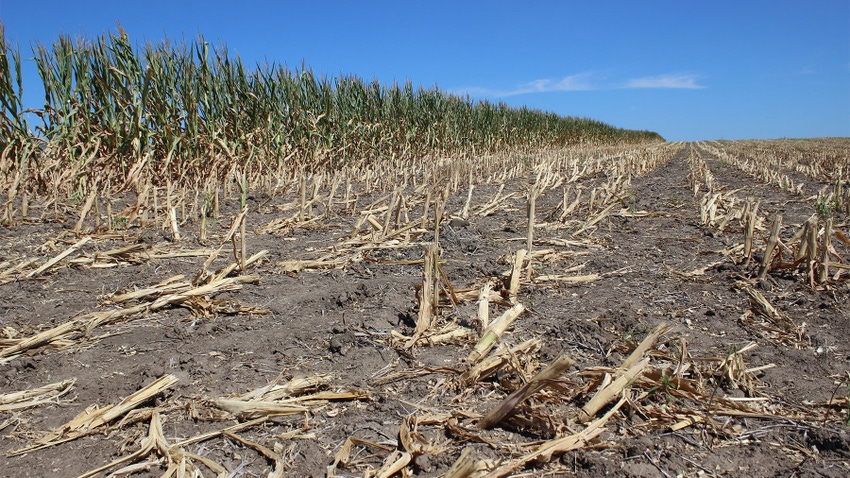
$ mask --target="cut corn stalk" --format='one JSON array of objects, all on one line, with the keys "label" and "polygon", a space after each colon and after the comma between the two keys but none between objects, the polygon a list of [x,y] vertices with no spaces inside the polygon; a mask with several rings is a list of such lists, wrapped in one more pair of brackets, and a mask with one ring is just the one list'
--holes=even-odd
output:
[{"label": "cut corn stalk", "polygon": [[522,304],[517,303],[492,322],[488,328],[484,330],[481,338],[467,359],[471,363],[476,363],[487,354],[504,333],[522,313],[526,309]]},{"label": "cut corn stalk", "polygon": [[130,411],[175,384],[179,380],[174,376],[169,374],[158,379],[114,405],[108,405],[102,408],[94,404],[67,423],[57,428],[38,439],[30,446],[10,452],[9,456],[16,456],[70,441],[99,431],[98,429]]},{"label": "cut corn stalk", "polygon": [[33,407],[46,403],[53,402],[71,391],[77,379],[69,379],[23,391],[0,394],[0,412],[10,411]]},{"label": "cut corn stalk", "polygon": [[522,266],[527,254],[527,249],[521,249],[517,251],[510,277],[509,288],[508,292],[510,301],[515,304],[517,301],[517,297],[521,279],[522,271]]},{"label": "cut corn stalk", "polygon": [[492,283],[488,280],[481,289],[478,295],[478,318],[482,329],[486,329],[489,324],[489,299]]},{"label": "cut corn stalk", "polygon": [[534,376],[531,380],[515,391],[506,398],[495,408],[483,417],[476,425],[479,429],[488,429],[494,427],[509,415],[523,402],[555,380],[574,363],[574,360],[566,356],[560,356],[551,364]]},{"label": "cut corn stalk", "polygon": [[413,336],[405,343],[405,348],[410,349],[423,334],[431,328],[434,322],[434,316],[437,312],[439,297],[438,281],[439,277],[437,270],[439,266],[438,260],[438,246],[435,244],[430,244],[426,247],[424,265],[423,282],[419,299],[419,311]]},{"label": "cut corn stalk", "polygon": [[459,457],[447,471],[443,478],[469,478],[477,476],[481,472],[487,469],[486,463],[482,460],[476,459],[474,450],[471,446],[463,449]]},{"label": "cut corn stalk", "polygon": [[31,278],[39,275],[52,267],[66,257],[80,249],[84,245],[90,241],[92,237],[88,236],[82,239],[58,255],[49,260],[42,266],[26,275],[27,278]]},{"label": "cut corn stalk", "polygon": [[540,461],[549,462],[555,454],[562,454],[588,445],[592,440],[606,430],[602,427],[619,409],[626,402],[626,398],[622,398],[619,402],[612,407],[607,413],[580,432],[560,438],[544,442],[534,452],[504,464],[484,476],[484,478],[501,478],[511,474],[533,461]]},{"label": "cut corn stalk", "polygon": [[539,350],[543,343],[538,339],[530,339],[507,350],[503,350],[497,353],[484,358],[463,373],[460,380],[462,385],[466,387],[476,382],[484,379],[495,373],[506,365],[515,357],[521,355],[529,355]]},{"label": "cut corn stalk", "polygon": [[769,270],[773,260],[774,251],[778,242],[782,221],[782,215],[775,215],[771,228],[771,232],[767,243],[765,251],[758,274],[758,280],[764,280]]},{"label": "cut corn stalk", "polygon": [[587,422],[591,420],[602,407],[615,400],[618,395],[634,380],[644,372],[649,364],[649,358],[646,358],[636,363],[619,375],[618,378],[601,389],[597,391],[593,398],[583,406],[579,414],[579,420],[583,422]]}]

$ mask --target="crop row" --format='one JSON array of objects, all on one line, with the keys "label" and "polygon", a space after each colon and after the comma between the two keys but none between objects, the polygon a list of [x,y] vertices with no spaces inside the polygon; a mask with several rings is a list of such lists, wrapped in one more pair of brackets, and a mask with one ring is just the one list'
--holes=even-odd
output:
[{"label": "crop row", "polygon": [[13,190],[22,187],[41,193],[62,190],[85,193],[92,189],[120,189],[139,180],[156,184],[195,185],[221,181],[235,173],[280,177],[301,169],[311,171],[383,161],[402,163],[418,158],[564,146],[661,141],[656,133],[618,129],[598,121],[569,117],[446,93],[439,88],[414,87],[411,83],[387,85],[346,75],[333,78],[317,75],[306,66],[294,69],[274,64],[259,64],[251,70],[224,46],[212,47],[201,37],[193,41],[150,43],[135,46],[124,31],[89,39],[60,36],[52,45],[36,44],[32,51],[45,92],[43,108],[26,110],[22,99],[21,53],[6,42],[0,25],[0,176]]}]

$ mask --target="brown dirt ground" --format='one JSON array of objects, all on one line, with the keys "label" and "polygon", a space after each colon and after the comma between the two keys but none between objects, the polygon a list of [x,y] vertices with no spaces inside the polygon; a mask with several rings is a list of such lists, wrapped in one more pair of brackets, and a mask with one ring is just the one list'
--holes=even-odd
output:
[{"label": "brown dirt ground", "polygon": [[[264,386],[276,378],[333,372],[330,388],[367,390],[369,400],[331,402],[306,414],[275,418],[240,435],[271,447],[280,442],[289,476],[323,476],[348,436],[397,448],[400,423],[413,413],[448,413],[481,438],[461,437],[439,424],[421,423],[419,433],[446,451],[418,455],[409,468],[417,476],[440,476],[468,446],[480,457],[496,461],[529,452],[519,444],[535,444],[578,426],[570,420],[588,397],[581,392],[560,401],[551,397],[532,400],[530,417],[548,416],[548,426],[507,426],[475,432],[474,421],[518,385],[518,375],[505,372],[463,391],[450,386],[470,349],[470,343],[415,347],[407,353],[389,340],[391,330],[411,335],[417,315],[415,288],[422,283],[422,266],[356,262],[344,268],[284,274],[278,261],[311,258],[350,233],[356,217],[341,214],[312,227],[298,227],[281,234],[248,234],[248,253],[269,249],[268,258],[254,269],[261,281],[214,297],[270,309],[271,313],[199,317],[184,307],[165,308],[100,328],[70,346],[0,362],[0,394],[76,377],[73,391],[58,401],[16,412],[0,412],[3,476],[75,476],[139,449],[149,422],[114,424],[106,431],[20,456],[5,456],[45,432],[63,424],[89,406],[114,404],[168,372],[180,382],[144,405],[162,407],[165,436],[171,443],[237,423],[232,417],[213,418],[208,399],[239,395]],[[505,340],[511,344],[538,337],[543,345],[534,362],[546,365],[564,353],[575,359],[566,383],[583,383],[579,372],[592,367],[616,367],[647,331],[661,323],[675,324],[662,347],[671,350],[685,342],[692,358],[723,357],[753,341],[759,346],[742,355],[747,367],[775,365],[754,374],[753,389],[745,392],[728,383],[719,385],[714,395],[767,397],[764,410],[775,410],[779,418],[707,417],[708,422],[672,431],[627,405],[611,419],[597,442],[526,469],[527,476],[850,476],[850,438],[846,407],[817,407],[832,397],[846,397],[850,357],[850,288],[846,281],[813,291],[797,273],[772,273],[760,289],[776,308],[807,330],[796,344],[781,344],[741,317],[751,308],[747,295],[735,283],[755,274],[719,252],[742,241],[740,229],[717,234],[700,224],[698,204],[688,183],[687,148],[672,160],[644,177],[634,178],[629,208],[654,213],[644,217],[610,216],[582,237],[586,246],[555,247],[560,258],[534,266],[539,274],[585,264],[577,274],[601,274],[599,281],[574,284],[523,284],[518,298],[527,308]],[[174,275],[197,273],[205,256],[153,260],[107,269],[61,266],[35,279],[0,284],[0,326],[29,335],[86,312],[106,309],[101,300],[112,293],[150,286]],[[454,288],[476,287],[510,269],[504,258],[525,245],[525,193],[491,215],[442,226],[441,263]],[[51,257],[78,239],[66,234],[78,218],[70,211],[51,222],[34,222],[0,230],[1,260],[26,256]],[[812,213],[811,202],[749,179],[739,171],[706,157],[719,183],[760,198],[762,211],[783,212],[785,225],[801,225]],[[224,465],[230,476],[265,476],[271,464],[255,451],[231,439],[218,438],[187,447]],[[130,228],[124,238],[96,238],[82,249],[89,254],[132,243],[177,248],[166,232]],[[378,469],[389,451],[357,445],[348,466],[337,466],[337,476],[362,476],[366,468]],[[281,216],[274,207],[293,198],[250,196],[249,225],[256,227]],[[372,258],[419,259],[433,232],[417,238],[415,247],[373,253]],[[478,308],[473,301],[442,310],[443,319],[470,323]],[[540,223],[560,203],[560,188],[538,199],[537,216]],[[496,193],[497,185],[476,186],[473,206],[485,203]],[[536,233],[541,249],[547,237],[570,238],[569,231],[541,227]],[[447,211],[460,211],[467,196],[464,189],[450,197]],[[183,226],[183,244],[195,248],[196,223]],[[393,372],[426,370],[433,371],[386,382],[378,380]],[[701,276],[687,278],[670,271],[689,271],[717,262]],[[154,464],[134,476],[160,476],[165,470]],[[219,238],[230,222],[221,218],[213,230]],[[657,396],[644,399],[662,409],[669,404]],[[523,191],[523,182],[508,183],[506,191]],[[229,262],[227,248],[212,269]],[[199,419],[191,417],[191,407],[201,410]],[[294,438],[282,434],[303,428]],[[492,306],[491,317],[505,309]],[[371,201],[361,197],[360,209]]]}]

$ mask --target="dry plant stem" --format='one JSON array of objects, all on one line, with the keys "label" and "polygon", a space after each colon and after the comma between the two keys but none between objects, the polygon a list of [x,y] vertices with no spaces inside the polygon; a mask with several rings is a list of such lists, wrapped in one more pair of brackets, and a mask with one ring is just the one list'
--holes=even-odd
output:
[{"label": "dry plant stem", "polygon": [[747,283],[739,281],[736,285],[743,288],[749,296],[751,305],[755,312],[777,326],[788,332],[796,334],[799,333],[800,327],[792,319],[781,313],[757,290],[751,287]]},{"label": "dry plant stem", "polygon": [[440,333],[439,331],[435,334],[419,340],[417,343],[424,343],[428,345],[437,345],[443,343],[456,343],[460,342],[462,343],[474,339],[475,336],[474,331],[466,328],[456,328],[446,332]]},{"label": "dry plant stem", "polygon": [[9,227],[14,226],[14,210],[13,203],[23,171],[18,169],[15,180],[12,186],[8,189],[7,194],[6,210],[5,210],[2,222]]},{"label": "dry plant stem", "polygon": [[150,186],[145,184],[143,197],[142,203],[140,219],[140,224],[143,229],[148,227],[148,213],[149,209],[148,203],[150,195],[149,190]]},{"label": "dry plant stem", "polygon": [[623,370],[630,368],[641,359],[648,350],[653,347],[660,337],[669,331],[672,328],[670,324],[663,323],[659,325],[642,341],[622,363],[619,368]]},{"label": "dry plant stem", "polygon": [[383,227],[381,223],[372,215],[370,214],[366,216],[366,219],[375,231],[375,233],[379,235],[383,229]]},{"label": "dry plant stem", "polygon": [[805,258],[808,248],[809,232],[810,228],[818,226],[815,217],[810,217],[803,227],[795,234],[791,241],[800,240],[800,242],[794,255],[794,263]]},{"label": "dry plant stem", "polygon": [[503,350],[496,354],[491,355],[485,358],[463,373],[461,378],[461,382],[464,386],[468,386],[491,375],[496,372],[518,355],[523,354],[529,354],[539,349],[542,343],[539,339],[534,338],[524,342],[507,350]]},{"label": "dry plant stem", "polygon": [[618,378],[596,393],[592,399],[582,407],[578,417],[580,421],[587,422],[591,420],[601,408],[611,402],[633,381],[645,371],[649,364],[649,358],[647,357],[633,365],[632,367],[622,373]]},{"label": "dry plant stem", "polygon": [[191,283],[181,281],[186,276],[178,275],[167,279],[159,283],[152,287],[135,290],[127,293],[115,295],[110,298],[110,302],[115,304],[160,294],[173,293],[183,290],[189,289],[192,287]]},{"label": "dry plant stem", "polygon": [[619,409],[628,400],[624,397],[599,419],[589,425],[581,432],[545,442],[539,446],[536,451],[520,458],[509,462],[500,466],[482,478],[503,478],[517,471],[532,461],[549,462],[555,454],[561,454],[583,447],[600,434],[606,430],[602,427]]},{"label": "dry plant stem", "polygon": [[481,338],[469,356],[468,361],[473,364],[478,362],[482,358],[487,355],[494,345],[525,309],[522,304],[517,303],[492,322],[488,328],[484,331]]},{"label": "dry plant stem", "polygon": [[422,222],[421,229],[428,229],[428,212],[429,206],[431,202],[431,190],[427,190],[426,197],[423,203],[423,209]]},{"label": "dry plant stem", "polygon": [[563,223],[566,219],[572,212],[580,204],[582,193],[584,188],[580,185],[576,187],[576,196],[572,203],[568,207],[567,206],[562,214],[561,213],[560,219]]},{"label": "dry plant stem", "polygon": [[[531,257],[533,249],[534,227],[535,221],[537,190],[538,186],[536,182],[533,182],[529,188],[527,210],[527,231],[526,246],[527,254]],[[532,267],[533,261],[529,260],[527,272],[527,277],[530,281],[533,272]]]},{"label": "dry plant stem", "polygon": [[[453,307],[458,305],[460,301],[455,292],[454,288],[449,280],[447,275],[438,261],[437,263],[437,270],[439,273],[439,277],[437,277],[437,282],[441,287],[441,288],[446,294],[451,302]],[[433,301],[433,305],[434,311],[439,306],[439,291],[435,290]]]},{"label": "dry plant stem", "polygon": [[70,392],[77,380],[73,378],[35,388],[16,392],[12,392],[4,394],[0,394],[0,412],[4,412],[32,407],[45,403],[53,402],[60,397]]},{"label": "dry plant stem", "polygon": [[568,198],[572,188],[572,184],[568,184],[562,188],[562,200],[556,209],[560,209],[562,211],[559,216],[559,220],[563,220],[565,215],[564,212],[568,206]]},{"label": "dry plant stem", "polygon": [[357,220],[354,226],[351,234],[348,238],[353,239],[357,237],[363,224],[366,220],[366,216],[362,214],[361,214]]},{"label": "dry plant stem", "polygon": [[264,423],[270,419],[267,415],[259,418],[254,419],[231,426],[220,430],[202,434],[176,443],[169,448],[176,449],[215,438],[227,432],[235,433],[252,427]]},{"label": "dry plant stem", "polygon": [[828,280],[829,274],[829,257],[831,246],[831,239],[833,232],[833,217],[828,217],[824,227],[824,237],[823,244],[820,250],[819,265],[817,273],[817,283],[822,284]]},{"label": "dry plant stem", "polygon": [[384,451],[392,451],[392,448],[369,441],[353,437],[348,437],[335,455],[333,463],[327,467],[326,472],[327,478],[334,478],[336,475],[336,469],[339,464],[348,464],[351,456],[351,449],[353,445],[362,445],[377,449]]},{"label": "dry plant stem", "polygon": [[[200,243],[205,244],[207,239],[207,216],[206,212],[202,210],[201,214],[199,230],[199,235],[198,239]],[[202,206],[202,209],[206,207]]]},{"label": "dry plant stem", "polygon": [[623,198],[618,197],[617,199],[604,209],[595,217],[586,222],[580,229],[572,234],[572,238],[576,236],[592,227],[604,218],[618,205],[618,201]]},{"label": "dry plant stem", "polygon": [[106,424],[123,415],[178,382],[177,378],[173,375],[168,374],[158,379],[114,405],[108,405],[102,408],[90,407],[65,424],[55,429],[28,447],[10,452],[8,456],[15,456],[63,443],[94,433],[98,427]]},{"label": "dry plant stem", "polygon": [[400,194],[399,188],[395,188],[392,194],[387,210],[383,226],[381,227],[382,235],[385,236],[390,232],[391,224],[393,213],[399,202],[399,198]]},{"label": "dry plant stem", "polygon": [[27,278],[31,278],[36,276],[47,270],[66,257],[78,250],[92,239],[89,235],[82,239],[58,255],[51,259],[42,266],[26,275]]},{"label": "dry plant stem", "polygon": [[[198,461],[211,470],[219,478],[229,476],[226,468],[210,459],[187,451],[178,445],[170,445],[164,435],[159,411],[154,410],[151,414],[148,436],[142,440],[140,449],[131,455],[117,459],[110,463],[82,475],[77,478],[88,478],[126,462],[137,461],[147,456],[154,452],[163,458],[152,463],[167,463],[167,469],[163,477],[177,476],[178,478],[190,476],[201,476],[200,471],[193,461]],[[138,463],[115,471],[109,476],[116,476],[146,470],[139,467],[145,463]],[[218,434],[224,434],[227,430],[221,430]],[[244,423],[236,426],[241,428]]]},{"label": "dry plant stem", "polygon": [[240,270],[244,273],[247,268],[246,262],[247,254],[247,237],[246,233],[247,211],[247,203],[243,210],[242,219],[240,223],[240,237],[241,251],[239,263],[240,263]]},{"label": "dry plant stem", "polygon": [[239,399],[244,400],[262,399],[267,400],[276,400],[284,397],[300,395],[311,390],[315,390],[324,385],[328,385],[335,375],[329,373],[321,373],[316,375],[294,377],[288,382],[284,384],[278,385],[276,380],[266,386],[240,396]]},{"label": "dry plant stem", "polygon": [[440,196],[435,202],[435,211],[434,234],[434,244],[439,247],[440,224],[441,224],[444,214],[447,200],[448,192],[448,185],[447,188],[442,192]]},{"label": "dry plant stem", "polygon": [[14,274],[18,273],[31,265],[37,262],[37,260],[33,258],[26,258],[21,262],[10,268],[2,271],[0,271],[0,283],[5,283],[10,282],[16,280]]},{"label": "dry plant stem", "polygon": [[468,447],[463,449],[459,457],[445,474],[443,478],[471,478],[487,467],[482,461],[476,459],[475,456],[474,448]]},{"label": "dry plant stem", "polygon": [[80,212],[80,216],[78,221],[72,230],[77,233],[81,232],[84,221],[94,202],[98,191],[97,184],[91,190]]},{"label": "dry plant stem", "polygon": [[181,242],[181,236],[179,230],[176,214],[176,209],[173,207],[169,207],[169,219],[171,227],[174,242]]},{"label": "dry plant stem", "polygon": [[477,424],[477,428],[484,430],[494,427],[509,415],[513,413],[519,405],[556,379],[574,363],[574,360],[567,356],[560,356],[551,364],[537,374],[528,382],[512,393],[506,398],[496,407],[484,416]]},{"label": "dry plant stem", "polygon": [[760,202],[756,202],[749,214],[748,213],[745,230],[744,251],[744,258],[745,260],[744,267],[748,266],[751,259],[755,224],[757,219],[757,214]]},{"label": "dry plant stem", "polygon": [[758,280],[764,280],[768,272],[773,261],[773,255],[779,239],[779,235],[782,223],[782,215],[775,215],[771,228],[771,232],[767,243],[758,274]]},{"label": "dry plant stem", "polygon": [[12,358],[27,350],[33,349],[63,338],[68,334],[83,331],[89,332],[94,328],[109,322],[149,310],[157,310],[168,305],[181,302],[190,297],[207,295],[225,290],[232,290],[241,287],[241,283],[254,282],[260,279],[258,275],[243,276],[223,279],[192,289],[163,296],[150,303],[145,303],[121,309],[84,314],[56,327],[39,333],[0,350],[0,363],[8,362]]},{"label": "dry plant stem", "polygon": [[562,275],[545,275],[536,277],[534,282],[542,282],[553,281],[570,283],[574,284],[579,283],[586,283],[593,282],[603,277],[598,274],[594,273],[592,274],[572,276]]},{"label": "dry plant stem", "polygon": [[469,188],[467,198],[464,206],[461,212],[460,216],[464,219],[468,219],[469,215],[469,211],[472,199],[474,187],[472,183],[472,173],[470,170],[469,183]]},{"label": "dry plant stem", "polygon": [[518,293],[522,272],[522,266],[528,251],[525,249],[519,249],[517,252],[513,266],[509,284],[509,298],[512,304],[517,302]]},{"label": "dry plant stem", "polygon": [[306,176],[304,170],[302,169],[299,180],[300,180],[299,186],[300,194],[300,203],[299,214],[298,216],[300,221],[305,221],[306,203],[306,187],[307,189],[306,180]]},{"label": "dry plant stem", "polygon": [[423,283],[420,295],[419,306],[419,311],[414,334],[405,345],[406,350],[411,348],[424,333],[432,327],[435,310],[434,296],[438,293],[437,287],[438,248],[436,244],[433,243],[426,246],[423,277]]},{"label": "dry plant stem", "polygon": [[[95,197],[94,206],[94,231],[101,231],[101,219],[100,201]],[[23,209],[23,204],[22,207]]]},{"label": "dry plant stem", "polygon": [[251,419],[260,417],[285,416],[305,413],[310,411],[310,407],[306,406],[280,402],[276,401],[258,401],[252,400],[248,401],[231,399],[220,398],[213,401],[217,407],[242,418]]},{"label": "dry plant stem", "polygon": [[274,451],[260,444],[243,438],[228,431],[224,431],[223,435],[246,446],[252,448],[261,454],[268,460],[274,463],[274,467],[272,472],[268,474],[268,478],[282,478],[286,468],[282,456]]},{"label": "dry plant stem", "polygon": [[158,412],[152,413],[148,436],[143,439],[141,443],[141,448],[137,451],[129,455],[117,459],[107,464],[89,471],[76,478],[90,478],[119,465],[129,462],[135,462],[151,454],[154,450],[159,448],[159,435],[155,429],[161,428],[161,419]]},{"label": "dry plant stem", "polygon": [[236,218],[235,218],[231,227],[221,244],[210,256],[205,262],[196,276],[193,283],[198,284],[201,282],[207,273],[207,270],[226,244],[231,241],[236,231],[247,212],[247,207],[245,207]]},{"label": "dry plant stem", "polygon": [[333,202],[335,194],[340,182],[339,177],[339,170],[334,176],[329,194],[328,199],[325,206],[325,217],[330,218],[333,214]]},{"label": "dry plant stem", "polygon": [[412,457],[410,453],[396,450],[388,456],[383,465],[378,471],[376,475],[377,478],[389,478],[400,472],[412,461]]},{"label": "dry plant stem", "polygon": [[531,255],[533,242],[536,206],[537,188],[537,184],[533,182],[529,187],[527,202],[527,231],[526,250]]},{"label": "dry plant stem", "polygon": [[314,175],[313,182],[313,190],[311,198],[307,205],[307,215],[311,220],[313,217],[313,207],[314,203],[318,202],[319,198],[318,196],[319,192],[320,184],[320,178],[316,178]]},{"label": "dry plant stem", "polygon": [[806,272],[808,274],[810,287],[814,288],[815,268],[817,257],[818,245],[817,241],[818,231],[818,223],[816,218],[812,218],[807,224],[808,228],[806,232],[806,245],[805,256],[807,265]]},{"label": "dry plant stem", "polygon": [[478,296],[478,317],[482,330],[486,329],[489,324],[489,297],[492,285],[490,280],[488,280],[481,289]]},{"label": "dry plant stem", "polygon": [[[263,250],[256,253],[244,261],[244,266],[239,262],[231,263],[226,267],[216,272],[209,283],[217,283],[225,278],[236,270],[237,268],[244,271],[260,259],[268,254],[268,250]],[[240,276],[243,277],[253,277],[251,276]]]},{"label": "dry plant stem", "polygon": [[[73,320],[20,341],[16,344],[0,350],[0,363],[4,363],[8,361],[13,357],[27,350],[36,348],[62,337],[66,334],[84,329],[86,321],[78,320]],[[138,311],[144,310],[140,308]]]},{"label": "dry plant stem", "polygon": [[153,205],[154,225],[159,227],[159,215],[158,192],[158,188],[154,185],[152,195]]},{"label": "dry plant stem", "polygon": [[347,178],[346,192],[344,198],[343,202],[345,203],[345,210],[350,213],[352,213],[356,210],[357,196],[352,201],[351,194],[353,186],[350,182],[350,178]]}]

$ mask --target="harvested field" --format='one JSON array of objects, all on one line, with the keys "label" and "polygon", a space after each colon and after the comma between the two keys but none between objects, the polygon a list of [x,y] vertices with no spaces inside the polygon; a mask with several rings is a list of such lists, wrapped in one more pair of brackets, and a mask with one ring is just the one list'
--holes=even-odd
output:
[{"label": "harvested field", "polygon": [[850,349],[846,332],[850,322],[850,139],[797,141],[673,143],[545,150],[538,153],[437,158],[406,165],[380,164],[328,173],[300,171],[275,183],[238,176],[212,192],[140,184],[135,192],[67,199],[10,194],[0,238],[0,446],[6,476],[453,476],[847,476],[850,472]]}]

